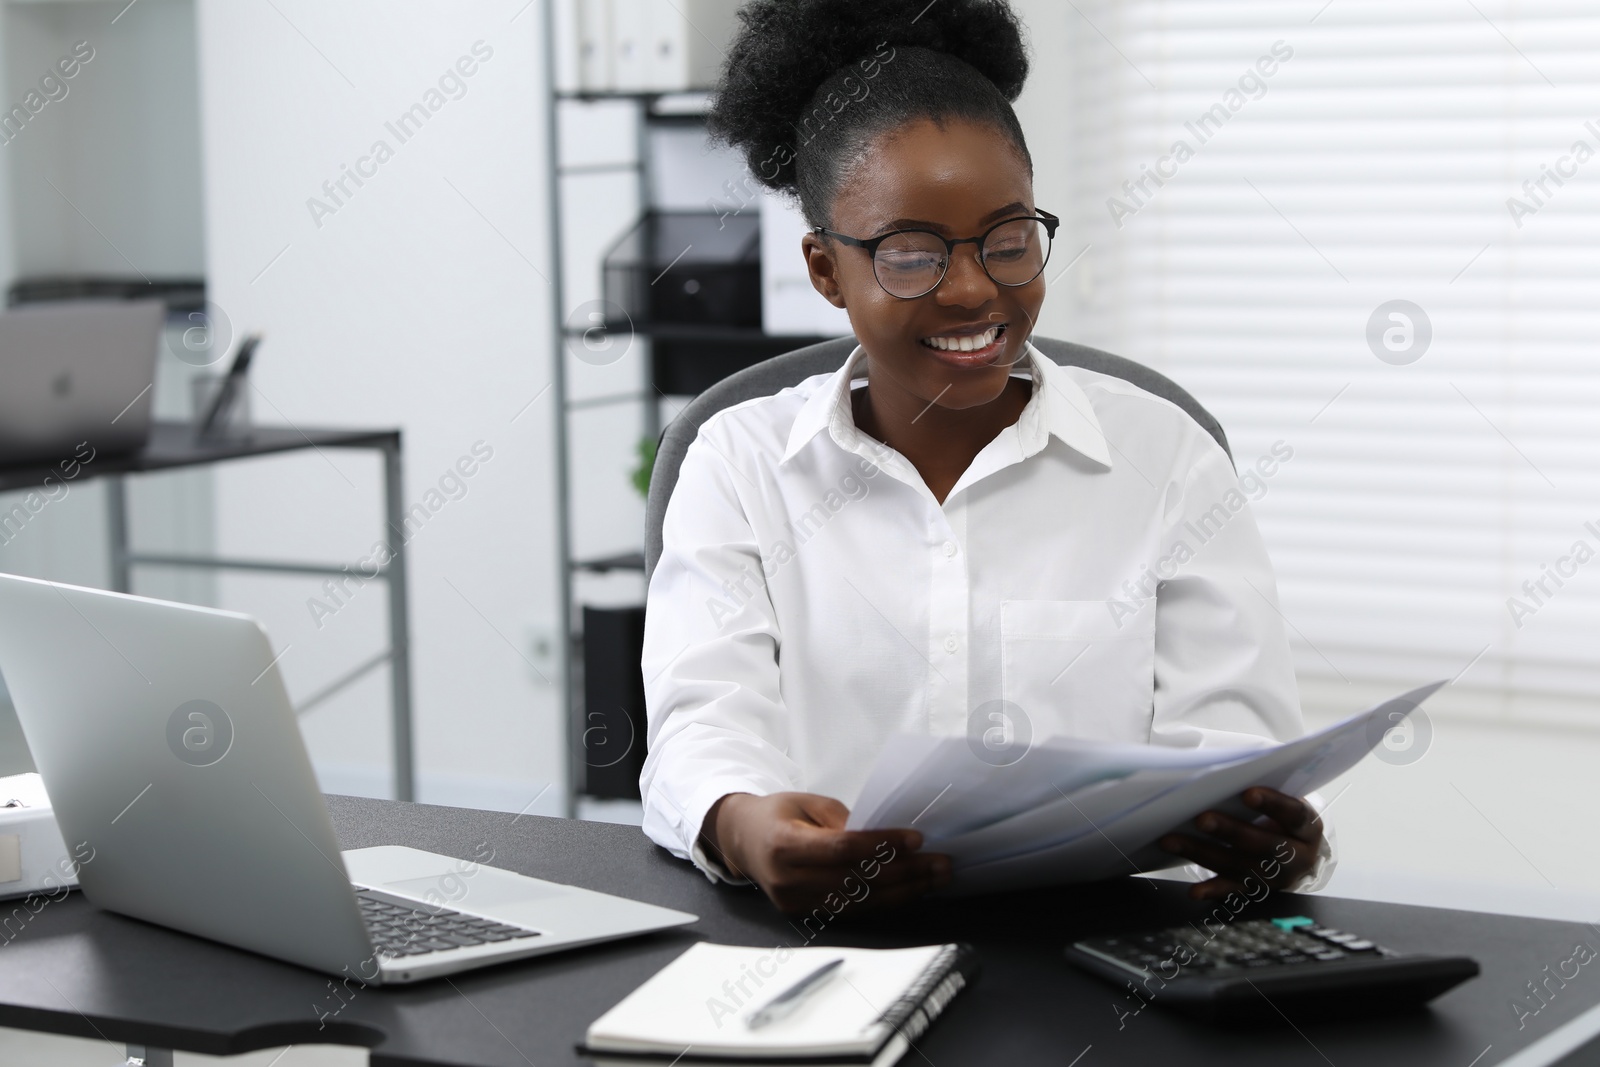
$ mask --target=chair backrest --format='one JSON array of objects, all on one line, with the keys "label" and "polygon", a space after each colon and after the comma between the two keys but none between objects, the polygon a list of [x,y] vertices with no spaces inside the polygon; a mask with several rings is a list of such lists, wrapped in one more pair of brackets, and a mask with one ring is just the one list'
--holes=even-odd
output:
[{"label": "chair backrest", "polygon": [[[646,511],[645,574],[648,581],[661,554],[664,516],[684,457],[703,423],[717,412],[750,399],[771,395],[815,375],[836,372],[859,343],[852,335],[804,347],[766,360],[727,377],[693,399],[666,428],[660,441],[650,481]],[[1035,336],[1030,342],[1040,352],[1062,366],[1077,366],[1125,380],[1184,409],[1231,455],[1226,436],[1219,422],[1185,390],[1163,375],[1136,362],[1083,345]]]}]

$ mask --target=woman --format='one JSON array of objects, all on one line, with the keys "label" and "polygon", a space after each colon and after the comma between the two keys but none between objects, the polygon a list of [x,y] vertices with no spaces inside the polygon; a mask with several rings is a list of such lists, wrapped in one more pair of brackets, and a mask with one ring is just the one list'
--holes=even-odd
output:
[{"label": "woman", "polygon": [[[1304,732],[1271,569],[1226,452],[1182,410],[1114,377],[1056,365],[1027,342],[1043,301],[1054,218],[1033,203],[1031,158],[1012,107],[1029,67],[1018,20],[1002,0],[754,0],[745,6],[709,119],[713,136],[740,149],[758,181],[797,199],[812,229],[801,245],[816,290],[848,313],[859,345],[843,370],[714,415],[687,453],[664,523],[664,549],[649,588],[645,650],[650,750],[642,777],[646,833],[717,880],[754,881],[786,912],[812,909],[864,864],[874,865],[872,905],[895,904],[949,882],[950,858],[924,851],[915,829],[845,832],[847,813],[887,737],[898,731],[968,736],[976,746],[1056,735],[1179,746],[1259,744]],[[1162,846],[1216,874],[1192,893],[1222,897],[1252,875],[1279,888],[1304,888],[1328,869],[1320,822],[1308,802],[1258,787],[1244,797],[1263,817],[1251,824],[1211,811]]]}]

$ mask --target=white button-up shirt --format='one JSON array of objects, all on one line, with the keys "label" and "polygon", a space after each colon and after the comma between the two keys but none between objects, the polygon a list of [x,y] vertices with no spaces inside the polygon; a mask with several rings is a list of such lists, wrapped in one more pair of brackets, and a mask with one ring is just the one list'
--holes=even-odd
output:
[{"label": "white button-up shirt", "polygon": [[1278,742],[1304,733],[1297,690],[1272,570],[1240,484],[1225,450],[1182,409],[1119,378],[1058,365],[1029,345],[1016,373],[1032,376],[1033,392],[1019,419],[981,450],[941,505],[907,458],[856,429],[849,398],[862,347],[838,371],[724,410],[706,421],[687,453],[665,517],[663,550],[648,589],[644,655],[649,751],[641,778],[645,833],[716,878],[724,874],[698,844],[711,805],[728,793],[812,792],[852,805],[887,738],[895,732],[980,736],[996,724],[1036,739],[1053,736],[1186,747]]}]

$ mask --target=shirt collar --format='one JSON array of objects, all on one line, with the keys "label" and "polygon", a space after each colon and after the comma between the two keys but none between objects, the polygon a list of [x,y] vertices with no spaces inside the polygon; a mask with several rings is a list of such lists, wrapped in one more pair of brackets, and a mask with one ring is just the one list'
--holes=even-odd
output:
[{"label": "shirt collar", "polygon": [[[1031,343],[1026,343],[1021,367],[1029,371],[1036,386],[1015,427],[1025,457],[1042,450],[1050,434],[1088,458],[1107,468],[1112,467],[1108,443],[1088,396],[1065,369],[1041,354]],[[850,402],[851,382],[865,360],[865,349],[858,344],[842,367],[807,398],[792,426],[781,462],[787,462],[824,429],[846,451],[858,451],[865,438],[855,426]]]}]

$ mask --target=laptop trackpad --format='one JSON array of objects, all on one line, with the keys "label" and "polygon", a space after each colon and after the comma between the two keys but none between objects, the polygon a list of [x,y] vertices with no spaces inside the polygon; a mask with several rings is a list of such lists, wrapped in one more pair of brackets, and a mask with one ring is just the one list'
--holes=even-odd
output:
[{"label": "laptop trackpad", "polygon": [[381,883],[383,887],[436,906],[448,907],[483,913],[495,912],[517,905],[568,896],[570,892],[566,887],[537,881],[487,868],[480,868],[472,875],[457,874],[406,879]]}]

